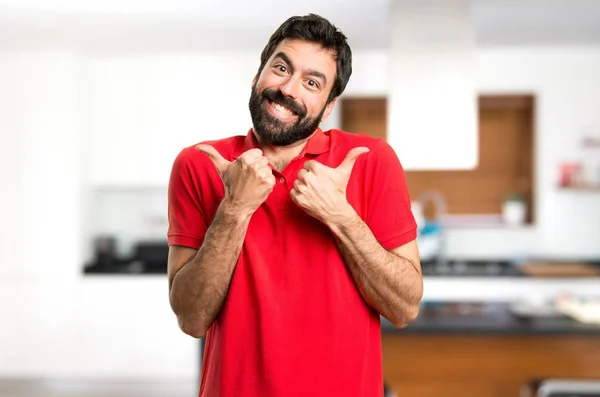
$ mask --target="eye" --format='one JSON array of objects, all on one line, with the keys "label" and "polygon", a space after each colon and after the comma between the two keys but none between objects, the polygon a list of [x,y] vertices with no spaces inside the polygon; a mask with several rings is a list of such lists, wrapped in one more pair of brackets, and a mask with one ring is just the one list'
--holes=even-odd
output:
[{"label": "eye", "polygon": [[318,89],[319,87],[319,83],[315,80],[310,79],[310,80],[307,81],[308,86],[312,88]]},{"label": "eye", "polygon": [[275,64],[275,69],[280,72],[283,73],[287,73],[288,70],[286,66],[282,64],[277,64],[276,66]]}]

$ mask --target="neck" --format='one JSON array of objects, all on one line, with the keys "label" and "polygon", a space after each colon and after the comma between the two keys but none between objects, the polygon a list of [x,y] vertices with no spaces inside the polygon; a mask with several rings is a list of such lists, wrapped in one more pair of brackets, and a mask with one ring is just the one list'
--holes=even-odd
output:
[{"label": "neck", "polygon": [[276,146],[264,141],[253,128],[253,133],[263,152],[264,156],[266,156],[274,167],[280,171],[283,171],[288,162],[300,155],[300,154],[306,145],[310,137],[287,146]]}]

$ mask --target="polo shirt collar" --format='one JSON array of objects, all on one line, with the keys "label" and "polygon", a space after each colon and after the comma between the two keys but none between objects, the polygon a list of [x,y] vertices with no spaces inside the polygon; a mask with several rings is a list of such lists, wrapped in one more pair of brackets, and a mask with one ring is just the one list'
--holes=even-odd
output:
[{"label": "polo shirt collar", "polygon": [[[326,134],[318,127],[314,134],[310,137],[301,154],[308,153],[306,154],[318,155],[326,152],[330,150],[330,136]],[[238,146],[234,155],[235,158],[239,157],[244,152],[253,148],[260,148],[260,146],[254,135],[252,127],[242,142]]]}]

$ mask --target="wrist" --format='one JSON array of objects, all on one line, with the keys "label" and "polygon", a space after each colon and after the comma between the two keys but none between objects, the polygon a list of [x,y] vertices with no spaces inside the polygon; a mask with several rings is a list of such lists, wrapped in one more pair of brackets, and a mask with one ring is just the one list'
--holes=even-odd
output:
[{"label": "wrist", "polygon": [[327,222],[327,226],[331,229],[334,234],[338,236],[346,230],[346,229],[351,228],[358,223],[362,221],[360,217],[354,209],[349,203],[348,205],[343,207],[339,213],[334,217],[333,217]]},{"label": "wrist", "polygon": [[254,211],[250,211],[237,203],[229,197],[224,197],[220,204],[219,210],[222,214],[228,218],[233,219],[241,223],[249,221]]}]

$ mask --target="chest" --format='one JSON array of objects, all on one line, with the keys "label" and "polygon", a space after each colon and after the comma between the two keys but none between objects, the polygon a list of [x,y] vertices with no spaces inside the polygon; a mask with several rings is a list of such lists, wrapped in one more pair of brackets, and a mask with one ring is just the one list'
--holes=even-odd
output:
[{"label": "chest", "polygon": [[[323,224],[304,212],[291,198],[291,192],[298,177],[299,171],[303,169],[306,162],[314,158],[301,156],[287,163],[282,171],[273,168],[272,172],[275,178],[275,184],[272,191],[264,202],[253,215],[249,230],[263,229],[263,234],[267,231],[272,231],[271,234],[280,236],[296,231],[300,236],[307,231],[317,232],[328,231]],[[348,183],[346,198],[359,215],[363,216],[367,208],[368,194],[363,187],[363,183],[365,176],[363,170],[355,169]],[[224,196],[223,182],[214,175],[204,184],[205,190],[198,193],[203,197],[204,209],[208,224],[212,221],[220,203]],[[313,159],[328,167],[333,167],[337,166],[336,159],[327,154],[325,154]]]}]

